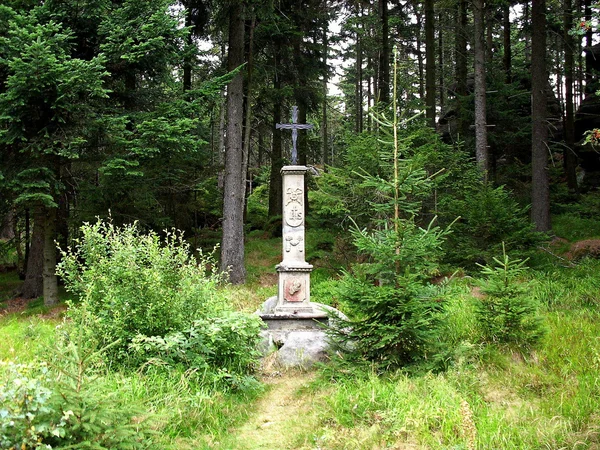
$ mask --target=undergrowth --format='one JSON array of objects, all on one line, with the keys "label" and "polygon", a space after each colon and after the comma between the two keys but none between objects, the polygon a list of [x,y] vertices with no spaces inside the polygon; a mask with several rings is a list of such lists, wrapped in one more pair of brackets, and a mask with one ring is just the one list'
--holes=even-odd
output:
[{"label": "undergrowth", "polygon": [[[317,425],[291,441],[299,443],[297,448],[346,449],[409,448],[438,449],[524,449],[547,448],[592,449],[600,446],[600,427],[598,423],[600,356],[600,261],[587,258],[567,266],[547,265],[521,270],[510,281],[511,292],[526,296],[537,304],[537,314],[543,319],[545,333],[540,335],[535,346],[504,345],[488,337],[477,314],[477,306],[483,296],[503,292],[479,274],[465,276],[460,273],[436,281],[435,292],[442,306],[436,316],[438,338],[445,346],[443,370],[436,373],[400,370],[384,371],[370,363],[358,364],[341,358],[324,366],[306,394],[296,397]],[[43,384],[65,395],[69,402],[59,403],[47,398],[57,414],[53,423],[64,428],[86,399],[113,411],[96,411],[124,425],[118,435],[125,438],[131,427],[136,427],[136,439],[148,439],[141,446],[169,449],[224,448],[220,443],[254,412],[256,399],[264,392],[260,383],[249,383],[236,390],[224,390],[212,373],[174,363],[168,371],[159,365],[150,365],[138,372],[108,366],[100,359],[89,361],[81,387],[70,385],[56,372],[59,367],[69,372],[77,360],[69,349],[64,326],[58,320],[19,315],[1,316],[0,379],[4,395],[10,391],[4,385],[12,380],[8,364],[19,364],[38,369],[25,369]],[[335,304],[338,281],[325,271],[314,278],[319,298]],[[236,305],[249,311],[247,297],[260,297],[256,285],[223,290]],[[46,401],[42,388],[37,399],[42,403]],[[265,297],[274,286],[265,285]],[[56,379],[63,383],[61,388],[54,385]],[[47,411],[39,415],[40,419],[49,416]],[[103,433],[93,432],[95,439]],[[62,366],[55,362],[62,357]],[[41,375],[45,369],[50,376]]]}]

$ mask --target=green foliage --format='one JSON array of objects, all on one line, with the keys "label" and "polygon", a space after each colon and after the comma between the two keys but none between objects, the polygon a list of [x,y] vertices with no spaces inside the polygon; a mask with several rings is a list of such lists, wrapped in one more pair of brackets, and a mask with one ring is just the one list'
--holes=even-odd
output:
[{"label": "green foliage", "polygon": [[49,364],[55,372],[55,381],[52,385],[54,408],[59,411],[64,422],[64,429],[48,442],[55,448],[108,449],[120,448],[125,449],[144,449],[155,448],[151,443],[153,433],[151,429],[152,423],[148,416],[137,403],[125,402],[120,389],[105,385],[102,378],[97,376],[103,372],[102,357],[110,347],[118,343],[113,343],[103,348],[99,348],[76,329],[67,331],[66,339],[59,337],[56,350]]},{"label": "green foliage", "polygon": [[104,347],[103,352],[110,362],[135,366],[155,365],[168,370],[189,370],[200,373],[207,383],[236,388],[246,388],[254,382],[248,375],[255,369],[259,355],[256,350],[261,323],[257,317],[229,311],[217,287],[224,279],[211,268],[216,266],[211,256],[199,255],[199,262],[191,256],[189,246],[178,232],[167,232],[163,240],[156,233],[141,234],[135,225],[116,227],[111,223],[99,221],[95,224],[82,226],[82,238],[76,242],[75,248],[64,251],[57,272],[64,278],[67,289],[79,295],[79,304],[71,306],[69,313],[77,332]]},{"label": "green foliage", "polygon": [[347,345],[351,357],[372,361],[384,368],[401,367],[420,362],[435,353],[435,341],[438,336],[436,329],[437,325],[436,314],[441,308],[440,303],[434,298],[429,297],[418,289],[419,284],[410,279],[406,279],[397,287],[388,286],[382,287],[373,286],[371,282],[348,275],[343,279],[339,294],[342,305],[350,308],[361,309],[353,314],[349,314],[350,319],[339,324],[345,328],[335,330],[334,336],[343,344]]},{"label": "green foliage", "polygon": [[108,389],[97,376],[93,367],[98,365],[100,352],[86,345],[87,351],[76,341],[60,339],[49,364],[25,364],[3,363],[0,372],[2,383],[0,395],[0,445],[4,448],[32,448],[48,449],[52,448],[105,449],[145,449],[152,448],[149,438],[152,433],[142,410],[134,404],[122,402],[119,389]]},{"label": "green foliage", "polygon": [[528,208],[522,207],[513,199],[508,191],[502,186],[495,188],[489,184],[479,183],[465,190],[463,196],[455,198],[449,197],[444,198],[440,207],[446,221],[460,217],[453,226],[453,234],[448,237],[445,248],[447,256],[446,261],[469,268],[473,267],[474,263],[484,263],[492,261],[493,256],[500,252],[504,242],[514,252],[522,256],[528,253],[533,247],[544,239],[545,235],[534,231],[527,215]]},{"label": "green foliage", "polygon": [[544,334],[544,326],[537,313],[538,305],[528,291],[530,286],[520,280],[526,267],[526,260],[512,259],[511,260],[504,250],[502,260],[494,258],[496,264],[492,266],[482,266],[482,274],[486,276],[485,280],[480,283],[482,291],[485,297],[477,301],[475,311],[484,340],[489,343],[506,344],[522,347],[530,347],[538,343]]},{"label": "green foliage", "polygon": [[195,320],[189,328],[181,332],[170,333],[165,336],[136,336],[130,345],[136,358],[153,365],[179,367],[204,373],[217,370],[214,379],[221,386],[236,388],[243,388],[256,383],[252,378],[244,377],[255,370],[260,353],[256,350],[262,323],[258,317],[236,312],[228,312],[219,317]]},{"label": "green foliage", "polygon": [[1,361],[0,366],[1,383],[0,388],[0,447],[7,449],[30,448],[48,448],[41,442],[52,435],[59,436],[64,432],[64,417],[57,423],[53,423],[54,417],[58,415],[58,411],[54,410],[50,401],[53,392],[49,388],[51,381],[51,376],[46,365],[38,364],[18,364]]},{"label": "green foliage", "polygon": [[198,264],[190,255],[189,246],[177,232],[168,232],[162,242],[156,233],[142,234],[134,224],[118,228],[111,223],[99,221],[81,228],[82,238],[75,242],[75,247],[62,251],[62,259],[56,270],[63,279],[68,290],[78,295],[81,302],[69,312],[77,327],[84,329],[103,345],[119,340],[121,344],[111,349],[112,356],[119,360],[125,359],[128,345],[137,335],[160,336],[187,328],[194,320],[204,317],[210,317],[224,308],[223,302],[217,295],[216,287],[222,281],[221,277],[210,269],[212,262],[211,257],[201,255]]},{"label": "green foliage", "polygon": [[246,221],[251,229],[265,229],[268,219],[268,208],[269,194],[268,185],[264,184],[255,188],[248,197],[247,202],[247,216]]}]

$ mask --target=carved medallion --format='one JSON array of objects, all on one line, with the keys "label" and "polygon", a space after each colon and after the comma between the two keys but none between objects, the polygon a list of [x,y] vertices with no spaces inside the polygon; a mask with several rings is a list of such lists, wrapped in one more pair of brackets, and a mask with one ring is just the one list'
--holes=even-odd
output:
[{"label": "carved medallion", "polygon": [[295,204],[291,204],[286,206],[286,222],[289,226],[293,227],[297,227],[303,224],[303,211],[302,207]]},{"label": "carved medallion", "polygon": [[300,302],[304,301],[306,297],[305,292],[304,281],[297,277],[290,277],[285,280],[284,289],[284,297],[286,301],[291,302]]}]

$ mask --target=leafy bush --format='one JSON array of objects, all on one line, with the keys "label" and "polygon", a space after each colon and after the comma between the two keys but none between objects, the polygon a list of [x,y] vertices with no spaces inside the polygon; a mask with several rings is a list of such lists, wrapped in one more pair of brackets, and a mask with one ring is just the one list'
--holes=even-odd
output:
[{"label": "leafy bush", "polygon": [[520,281],[519,278],[525,270],[525,261],[517,259],[511,260],[503,250],[503,260],[493,258],[496,264],[492,266],[482,266],[482,273],[488,277],[480,283],[481,289],[485,297],[476,303],[475,313],[485,342],[515,345],[521,347],[526,347],[534,345],[540,340],[544,333],[543,325],[537,313],[537,304],[529,293],[528,284]]},{"label": "leafy bush", "polygon": [[260,355],[257,348],[261,323],[258,317],[236,312],[229,312],[219,317],[194,321],[189,329],[169,334],[163,337],[156,336],[149,337],[141,335],[137,336],[129,346],[141,361],[146,361],[150,364],[173,366],[180,366],[186,369],[195,369],[202,372],[211,371],[217,368],[217,380],[223,381],[227,387],[239,387],[245,381],[243,376],[253,371]]},{"label": "leafy bush", "polygon": [[[132,342],[153,342],[180,348],[173,351],[185,352],[191,344],[201,356],[211,355],[206,361],[214,373],[222,366],[248,369],[254,356],[253,347],[258,330],[257,322],[244,316],[230,313],[216,288],[223,278],[211,269],[216,265],[210,256],[200,255],[199,263],[190,255],[189,246],[177,232],[168,233],[163,241],[155,233],[141,234],[134,225],[119,228],[99,220],[96,224],[82,226],[82,238],[76,242],[76,248],[65,251],[57,272],[65,279],[66,288],[80,296],[80,303],[68,310],[78,333],[86,334],[91,342],[98,342],[111,362],[137,364],[144,364],[139,353],[133,358],[129,347]],[[177,336],[187,334],[187,338],[180,343]],[[190,363],[183,358],[180,363]]]},{"label": "leafy bush", "polygon": [[44,363],[21,364],[5,363],[1,369],[0,412],[0,447],[8,449],[59,449],[64,448],[91,449],[147,449],[152,448],[149,438],[152,434],[150,424],[141,409],[129,402],[124,402],[114,386],[105,386],[92,368],[98,362],[99,352],[88,345],[86,350],[76,341],[59,339],[55,353],[48,364]]},{"label": "leafy bush", "polygon": [[2,380],[0,391],[0,447],[6,449],[29,448],[47,448],[42,442],[50,436],[60,436],[64,431],[64,419],[54,423],[54,419],[61,416],[51,403],[52,392],[50,388],[51,378],[46,365],[38,364],[17,364],[10,362],[1,362],[0,373]]}]

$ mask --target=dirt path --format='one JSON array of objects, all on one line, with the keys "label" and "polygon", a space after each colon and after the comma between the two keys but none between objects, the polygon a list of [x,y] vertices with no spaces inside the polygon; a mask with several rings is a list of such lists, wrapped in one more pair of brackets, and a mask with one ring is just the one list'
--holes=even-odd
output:
[{"label": "dirt path", "polygon": [[223,442],[218,448],[225,450],[244,450],[267,449],[288,450],[315,449],[312,433],[318,420],[312,409],[313,396],[306,387],[314,377],[312,373],[291,372],[267,377],[263,380],[268,386],[268,392],[257,402],[255,411],[246,423],[231,431],[229,442]]}]

